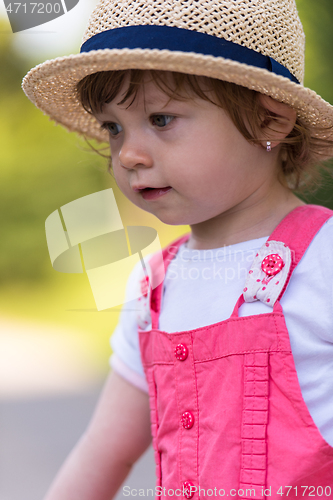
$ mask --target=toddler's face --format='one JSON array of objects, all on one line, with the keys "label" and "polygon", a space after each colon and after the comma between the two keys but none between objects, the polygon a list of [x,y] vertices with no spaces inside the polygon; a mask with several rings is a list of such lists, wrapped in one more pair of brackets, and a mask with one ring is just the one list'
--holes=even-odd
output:
[{"label": "toddler's face", "polygon": [[109,131],[113,170],[116,181],[122,192],[136,205],[144,210],[153,214],[165,223],[173,225],[186,224],[192,225],[204,222],[231,210],[239,209],[259,187],[271,182],[276,173],[262,160],[267,153],[257,146],[249,144],[236,128],[225,111],[213,104],[198,97],[185,101],[171,100],[151,81],[146,81],[133,103],[129,105],[131,101],[118,105],[126,88],[125,86],[115,100],[104,106],[102,112],[95,116],[103,127]]}]

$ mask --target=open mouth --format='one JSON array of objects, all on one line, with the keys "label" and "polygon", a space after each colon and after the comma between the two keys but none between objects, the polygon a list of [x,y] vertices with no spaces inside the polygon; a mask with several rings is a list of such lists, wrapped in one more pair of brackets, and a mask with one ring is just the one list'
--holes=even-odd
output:
[{"label": "open mouth", "polygon": [[158,198],[163,195],[170,191],[172,188],[169,186],[165,187],[157,188],[148,187],[141,189],[135,191],[139,192],[145,200],[150,200]]}]

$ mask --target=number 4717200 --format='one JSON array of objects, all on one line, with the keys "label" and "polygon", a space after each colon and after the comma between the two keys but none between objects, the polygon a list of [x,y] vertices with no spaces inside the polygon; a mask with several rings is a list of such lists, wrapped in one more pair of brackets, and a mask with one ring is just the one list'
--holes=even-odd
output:
[{"label": "number 4717200", "polygon": [[283,496],[283,495],[288,496],[292,492],[294,496],[321,497],[321,496],[330,497],[331,495],[331,486],[324,486],[326,487],[320,486],[315,487],[313,486],[302,486],[298,487],[286,486],[282,487],[282,486],[278,489],[277,494]]},{"label": "number 4717200", "polygon": [[50,3],[39,3],[29,2],[27,7],[27,3],[20,3],[14,2],[16,3],[9,3],[6,8],[8,13],[13,13],[17,14],[20,10],[25,13],[37,13],[41,14],[46,13],[50,14],[51,13],[59,14],[61,10],[61,6],[59,2],[54,4]]}]

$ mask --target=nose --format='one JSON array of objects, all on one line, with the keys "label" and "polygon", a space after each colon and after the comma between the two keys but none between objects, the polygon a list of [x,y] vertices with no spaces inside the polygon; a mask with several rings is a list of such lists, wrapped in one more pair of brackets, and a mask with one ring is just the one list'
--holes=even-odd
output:
[{"label": "nose", "polygon": [[142,137],[132,137],[125,139],[119,152],[119,159],[121,166],[127,169],[132,169],[140,167],[144,167],[149,168],[153,166],[153,159],[148,147],[146,140]]}]

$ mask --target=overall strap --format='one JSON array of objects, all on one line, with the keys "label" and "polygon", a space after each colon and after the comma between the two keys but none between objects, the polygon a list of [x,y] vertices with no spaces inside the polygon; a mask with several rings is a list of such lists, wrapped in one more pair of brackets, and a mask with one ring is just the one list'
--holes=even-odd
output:
[{"label": "overall strap", "polygon": [[[164,281],[162,281],[158,286],[150,290],[150,311],[152,323],[152,329],[158,329],[159,319]],[[171,261],[176,255],[179,248],[182,243],[186,242],[189,238],[190,234],[189,233],[175,240],[162,250],[162,254],[164,266],[164,275]],[[153,276],[156,271],[156,266],[160,265],[161,260],[160,255],[154,254],[150,260],[149,263],[151,270]]]},{"label": "overall strap", "polygon": [[291,264],[287,279],[278,299],[280,300],[289,282],[291,275],[303,256],[308,247],[319,230],[328,219],[333,216],[333,211],[325,207],[314,205],[304,205],[296,208],[283,219],[273,232],[267,241],[280,241],[290,248],[291,252]]}]

